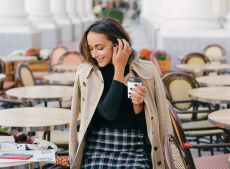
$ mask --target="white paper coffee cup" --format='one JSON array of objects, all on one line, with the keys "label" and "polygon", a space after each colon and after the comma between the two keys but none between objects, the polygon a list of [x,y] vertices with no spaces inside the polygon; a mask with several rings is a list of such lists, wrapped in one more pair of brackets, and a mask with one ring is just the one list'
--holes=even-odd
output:
[{"label": "white paper coffee cup", "polygon": [[140,85],[142,85],[143,81],[141,78],[132,77],[131,76],[128,80],[128,99],[130,95],[129,94],[130,93],[138,93],[129,89],[131,88],[137,88],[135,85],[135,84]]}]

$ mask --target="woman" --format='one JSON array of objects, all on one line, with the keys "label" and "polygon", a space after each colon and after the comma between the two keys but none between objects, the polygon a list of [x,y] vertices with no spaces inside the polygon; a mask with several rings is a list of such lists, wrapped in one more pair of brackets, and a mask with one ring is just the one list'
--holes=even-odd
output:
[{"label": "woman", "polygon": [[[139,55],[135,50],[131,49],[131,42],[128,34],[118,22],[110,18],[103,18],[93,23],[83,34],[80,45],[80,52],[86,62],[80,66],[77,72],[75,81],[74,92],[72,101],[70,131],[70,139],[69,148],[71,168],[75,169],[86,168],[127,168],[131,169],[138,168],[164,168],[164,162],[162,142],[164,133],[168,132],[172,134],[172,127],[164,92],[161,80],[152,62],[140,60]],[[132,89],[137,94],[129,94],[129,99],[127,96],[127,81],[129,77],[134,77],[141,78],[144,83]],[[81,122],[79,134],[77,132],[77,120],[81,111]]]}]

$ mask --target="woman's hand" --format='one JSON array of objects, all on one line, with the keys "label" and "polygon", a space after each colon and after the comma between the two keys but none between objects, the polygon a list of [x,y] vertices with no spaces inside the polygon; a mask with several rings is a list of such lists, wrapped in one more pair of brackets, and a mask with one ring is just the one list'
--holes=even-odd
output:
[{"label": "woman's hand", "polygon": [[132,100],[133,105],[134,107],[134,111],[136,114],[140,113],[143,108],[143,102],[146,96],[146,92],[145,83],[142,83],[142,85],[134,85],[138,88],[136,88],[129,89],[136,92],[137,93],[129,93],[129,95]]},{"label": "woman's hand", "polygon": [[122,39],[117,39],[118,43],[118,45],[115,44],[114,47],[113,52],[113,56],[112,60],[115,70],[114,76],[114,80],[116,80],[122,83],[123,83],[124,77],[124,73],[125,67],[128,61],[130,55],[132,51],[132,50],[129,44],[126,40]]},{"label": "woman's hand", "polygon": [[113,54],[113,59],[112,57],[113,64],[116,70],[117,67],[118,68],[124,69],[128,61],[130,55],[132,51],[132,50],[128,42],[124,39],[117,39],[118,43],[118,45],[115,44]]}]

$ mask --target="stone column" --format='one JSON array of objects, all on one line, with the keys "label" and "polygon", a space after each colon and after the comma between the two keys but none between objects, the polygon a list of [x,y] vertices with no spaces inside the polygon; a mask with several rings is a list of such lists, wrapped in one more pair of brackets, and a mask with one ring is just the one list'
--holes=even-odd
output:
[{"label": "stone column", "polygon": [[53,15],[53,17],[57,24],[60,26],[62,34],[62,41],[65,42],[69,42],[73,40],[73,30],[71,21],[68,17],[66,10],[66,0],[50,0],[50,6],[51,12]]},{"label": "stone column", "polygon": [[81,37],[83,33],[83,24],[79,16],[77,11],[77,7],[76,5],[77,1],[75,0],[66,0],[66,8],[68,15],[68,16],[70,19],[73,25],[73,32],[74,40],[79,40]]},{"label": "stone column", "polygon": [[226,29],[230,29],[230,2],[227,0],[224,1],[224,7],[226,8],[224,8],[226,23],[222,26]]},{"label": "stone column", "polygon": [[77,2],[76,6],[77,4],[77,10],[80,18],[83,23],[83,32],[90,24],[90,20],[87,16],[85,11],[85,7],[84,3],[85,5],[85,0],[76,0]]},{"label": "stone column", "polygon": [[215,20],[217,18],[213,12],[212,3],[212,1],[208,0],[201,0],[203,1],[197,0],[175,0],[171,1],[168,1],[169,5],[169,8],[167,16],[167,20],[163,25],[164,27],[176,29],[213,29],[220,28],[220,24],[216,23]]},{"label": "stone column", "polygon": [[52,17],[52,15],[50,11],[50,0],[25,0],[25,7],[26,11],[30,14],[28,18],[33,24],[34,25],[38,26],[37,27],[41,32],[41,48],[47,48],[52,49],[58,46],[61,42],[61,30]]},{"label": "stone column", "polygon": [[30,21],[27,18],[28,15],[25,10],[24,5],[24,0],[0,0],[0,47],[1,45],[0,50],[1,56],[6,55],[18,49],[27,50],[32,47],[41,47],[41,34],[37,29],[36,27],[32,25]]},{"label": "stone column", "polygon": [[93,12],[93,0],[84,0],[85,4],[85,8],[86,14],[88,17],[90,21],[90,25],[91,24],[96,20],[96,18]]}]

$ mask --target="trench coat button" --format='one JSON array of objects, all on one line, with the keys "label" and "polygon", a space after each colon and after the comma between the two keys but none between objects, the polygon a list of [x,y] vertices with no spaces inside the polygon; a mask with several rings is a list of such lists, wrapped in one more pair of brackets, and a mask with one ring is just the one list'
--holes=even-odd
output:
[{"label": "trench coat button", "polygon": [[151,120],[153,120],[153,117],[151,117]]},{"label": "trench coat button", "polygon": [[158,147],[154,147],[154,150],[157,151]]},{"label": "trench coat button", "polygon": [[104,81],[101,82],[104,83]]},{"label": "trench coat button", "polygon": [[152,133],[153,135],[153,132]]},{"label": "trench coat button", "polygon": [[85,101],[84,97],[83,100],[84,101]]},{"label": "trench coat button", "polygon": [[83,85],[86,86],[86,83],[84,82],[83,81]]},{"label": "trench coat button", "polygon": [[161,161],[160,160],[157,164],[159,167],[161,165]]}]

